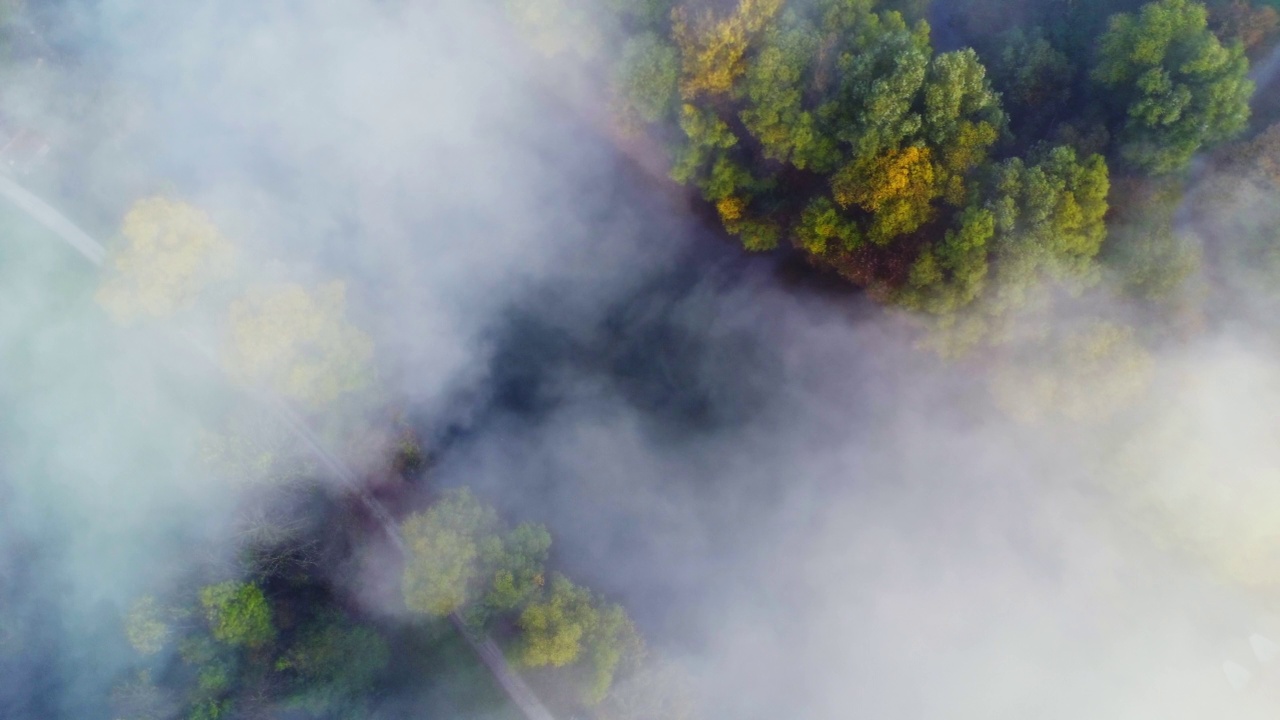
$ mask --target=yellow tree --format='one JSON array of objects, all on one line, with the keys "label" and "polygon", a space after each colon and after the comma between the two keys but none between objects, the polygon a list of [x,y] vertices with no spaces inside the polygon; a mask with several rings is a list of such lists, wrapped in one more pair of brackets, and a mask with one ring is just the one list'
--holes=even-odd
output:
[{"label": "yellow tree", "polygon": [[538,601],[529,604],[519,616],[518,625],[521,632],[515,652],[516,660],[526,667],[562,667],[578,660],[582,653],[584,641],[599,625],[600,615],[592,601],[591,593],[558,574],[554,574],[547,595]]},{"label": "yellow tree", "polygon": [[489,543],[496,534],[498,519],[492,508],[483,505],[465,488],[448,491],[442,499],[424,512],[412,515],[403,522],[401,529],[407,549],[402,584],[402,591],[406,607],[411,611],[435,617],[442,617],[461,609],[475,597],[477,581],[481,579],[481,547]]},{"label": "yellow tree", "polygon": [[121,230],[122,243],[113,248],[108,258],[106,275],[95,299],[119,322],[128,323],[140,317],[163,318],[189,307],[209,284],[229,277],[233,269],[235,252],[231,244],[222,237],[206,213],[187,203],[160,197],[152,197],[137,201],[124,218]]},{"label": "yellow tree", "polygon": [[693,98],[700,94],[723,94],[731,89],[735,80],[746,71],[745,56],[752,42],[781,8],[783,0],[739,0],[736,10],[725,18],[717,18],[708,10],[691,23],[685,8],[677,8],[673,13],[673,35],[680,51],[682,68],[681,92],[685,98]]},{"label": "yellow tree", "polygon": [[345,320],[345,284],[335,281],[310,292],[296,284],[254,289],[231,305],[229,339],[224,361],[231,375],[245,382],[265,384],[286,396],[313,405],[320,405],[364,386],[368,381],[373,347],[369,337]]},{"label": "yellow tree", "polygon": [[892,150],[874,157],[856,160],[832,177],[832,189],[835,200],[841,207],[848,208],[855,205],[873,215],[868,235],[873,241],[883,244],[896,237],[916,230],[933,217],[932,201],[939,193],[936,181],[932,150],[917,146],[910,146],[897,150]]}]

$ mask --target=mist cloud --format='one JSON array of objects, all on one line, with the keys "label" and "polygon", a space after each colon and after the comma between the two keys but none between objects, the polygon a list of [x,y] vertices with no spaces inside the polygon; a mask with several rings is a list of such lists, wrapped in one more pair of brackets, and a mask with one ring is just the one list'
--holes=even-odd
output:
[{"label": "mist cloud", "polygon": [[[1261,717],[1276,710],[1275,672],[1253,660],[1246,638],[1255,631],[1280,639],[1267,597],[1276,470],[1274,324],[1235,300],[1204,333],[1156,352],[1148,385],[1133,407],[1098,421],[1013,421],[987,390],[998,367],[942,361],[919,348],[914,324],[806,280],[789,284],[768,258],[744,258],[723,244],[691,209],[661,192],[590,123],[554,95],[488,3],[201,3],[166,6],[121,1],[63,7],[48,72],[21,74],[0,94],[18,124],[47,127],[52,165],[24,180],[107,241],[132,200],[161,191],[199,205],[241,250],[254,281],[346,282],[351,317],[374,341],[380,391],[441,449],[426,484],[473,486],[511,518],[546,522],[556,535],[555,561],[628,607],[652,645],[687,671],[707,718],[988,717]],[[0,704],[21,717],[101,717],[98,699],[130,662],[127,646],[107,628],[132,599],[182,574],[194,548],[227,547],[240,492],[199,462],[199,433],[234,391],[217,375],[146,329],[116,330],[91,300],[98,276],[15,212],[4,210],[13,231],[0,279],[0,394],[8,410],[0,451],[0,611],[6,621],[52,628],[0,649],[2,667],[25,670],[0,682]],[[1243,693],[1231,689],[1222,661],[1245,663],[1256,676]],[[103,142],[82,108],[106,111],[117,134]],[[1191,536],[1203,553],[1189,553],[1168,538]],[[370,547],[363,562],[378,569],[383,548]],[[1123,303],[1107,288],[1098,303]]]}]

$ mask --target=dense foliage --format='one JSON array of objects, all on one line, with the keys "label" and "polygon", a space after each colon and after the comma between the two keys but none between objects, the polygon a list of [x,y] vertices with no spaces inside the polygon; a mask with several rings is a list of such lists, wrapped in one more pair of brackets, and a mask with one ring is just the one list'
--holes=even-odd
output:
[{"label": "dense foliage", "polygon": [[[472,667],[479,679],[449,679],[441,688],[464,702],[477,693],[499,704],[500,690],[485,674],[467,642],[493,638],[544,692],[550,705],[570,713],[593,707],[604,717],[637,720],[646,716],[611,702],[619,678],[628,687],[658,671],[661,682],[646,680],[646,687],[689,716],[678,681],[654,663],[624,608],[548,569],[551,536],[544,527],[527,523],[508,529],[494,512],[466,489],[448,490],[422,512],[408,516],[402,524],[407,547],[402,587],[408,620],[370,616],[353,609],[351,590],[332,578],[332,567],[346,567],[363,532],[351,499],[332,495],[313,485],[292,484],[267,490],[255,500],[295,511],[300,503],[309,506],[315,521],[303,527],[286,512],[246,513],[240,521],[240,556],[234,564],[196,565],[188,578],[158,595],[141,596],[121,618],[123,634],[138,655],[134,673],[121,681],[113,694],[115,717],[131,720],[212,720],[287,711],[287,717],[338,718],[398,717],[396,698],[433,684],[432,674]],[[447,616],[454,613],[466,629],[460,633]]]},{"label": "dense foliage", "polygon": [[402,591],[407,608],[432,618],[458,613],[476,631],[495,632],[509,640],[511,657],[525,668],[566,668],[581,702],[595,706],[606,698],[620,668],[637,669],[645,658],[644,644],[624,610],[557,573],[546,570],[552,538],[544,527],[525,523],[508,530],[492,511],[465,489],[448,491],[426,511],[408,517],[401,526],[409,553],[403,574]]},{"label": "dense foliage", "polygon": [[[1047,287],[1078,293],[1112,270],[1140,296],[1151,298],[1173,294],[1195,256],[1150,234],[1134,233],[1131,219],[1108,228],[1107,220],[1142,216],[1147,209],[1134,206],[1160,188],[1182,183],[1193,155],[1242,133],[1251,115],[1247,54],[1257,55],[1275,39],[1275,10],[1235,0],[1203,5],[1193,0],[1107,3],[1093,0],[1011,5],[993,0],[966,0],[930,9],[927,4],[868,0],[740,0],[732,3],[678,0],[620,3],[601,14],[586,3],[522,1],[520,7],[541,7],[544,25],[591,18],[597,37],[623,37],[615,54],[580,47],[579,55],[613,62],[612,83],[623,123],[669,141],[672,178],[695,188],[747,250],[763,251],[789,245],[816,266],[836,272],[880,300],[937,318],[936,327],[965,330],[942,344],[954,351],[1001,340],[1007,318],[1044,305]],[[971,45],[938,52],[929,20],[945,22],[948,40]],[[1156,278],[1145,256],[1167,258],[1173,269]],[[532,34],[539,30],[528,14],[513,17]]]}]

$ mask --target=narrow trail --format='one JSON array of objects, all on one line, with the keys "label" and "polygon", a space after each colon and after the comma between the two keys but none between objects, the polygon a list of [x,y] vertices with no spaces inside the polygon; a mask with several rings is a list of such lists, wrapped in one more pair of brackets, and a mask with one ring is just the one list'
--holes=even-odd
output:
[{"label": "narrow trail", "polygon": [[[407,557],[407,547],[389,509],[360,484],[358,475],[342,460],[327,449],[306,421],[286,400],[261,387],[252,389],[251,396],[294,434],[321,464],[357,496],[373,518],[378,522],[393,546],[402,557]],[[488,635],[478,635],[469,628],[457,612],[448,616],[451,624],[467,642],[509,698],[528,720],[556,720],[520,675],[509,664],[497,643]],[[51,206],[4,174],[0,172],[0,194],[57,235],[94,265],[103,266],[107,254],[104,246],[86,233]],[[168,334],[181,347],[194,353],[214,367],[220,368],[215,352],[179,331]]]}]

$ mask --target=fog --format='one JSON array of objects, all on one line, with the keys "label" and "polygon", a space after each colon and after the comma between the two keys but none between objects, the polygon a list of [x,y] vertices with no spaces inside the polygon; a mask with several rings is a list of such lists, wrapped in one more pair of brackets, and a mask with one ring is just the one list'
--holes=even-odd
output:
[{"label": "fog", "polygon": [[[919,347],[915,322],[769,256],[746,256],[602,127],[577,109],[584,92],[566,65],[541,65],[515,42],[496,5],[463,2],[59,3],[38,12],[48,68],[17,72],[0,85],[0,105],[11,126],[38,127],[50,146],[47,160],[17,180],[107,245],[132,201],[160,192],[207,210],[255,282],[345,280],[349,317],[374,339],[378,403],[400,409],[436,455],[423,485],[470,485],[511,519],[545,522],[555,536],[554,562],[628,608],[651,646],[687,673],[705,718],[1265,718],[1280,710],[1280,677],[1249,649],[1254,632],[1280,641],[1280,617],[1272,616],[1280,449],[1274,415],[1280,396],[1274,322],[1247,290],[1221,298],[1200,332],[1161,344],[1125,409],[1083,420],[1052,414],[1020,421],[989,391],[1001,372],[992,362],[946,361]],[[99,270],[12,204],[0,204],[0,399],[0,717],[111,718],[103,698],[134,661],[118,625],[130,602],[232,546],[243,488],[200,462],[201,434],[240,393],[217,369],[161,328],[116,326],[94,301]],[[176,319],[179,329],[215,344],[220,330],[198,312]],[[351,585],[394,562],[371,546]],[[1223,670],[1229,660],[1254,676],[1237,690]],[[1106,286],[1095,292],[1098,307],[1124,303]],[[343,458],[359,468],[379,461],[357,453]]]}]

